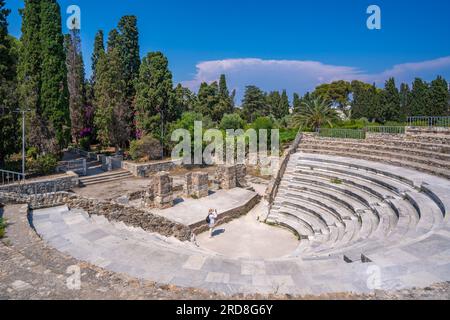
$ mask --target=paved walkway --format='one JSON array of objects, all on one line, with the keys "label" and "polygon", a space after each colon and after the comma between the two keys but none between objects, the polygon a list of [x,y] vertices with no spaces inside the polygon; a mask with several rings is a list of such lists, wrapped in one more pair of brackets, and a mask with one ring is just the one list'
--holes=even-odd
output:
[{"label": "paved walkway", "polygon": [[299,245],[298,239],[289,231],[272,227],[262,222],[267,214],[267,208],[265,204],[261,202],[245,216],[226,224],[217,227],[212,240],[209,236],[209,231],[197,236],[197,242],[199,246],[232,258],[271,259],[286,256],[293,252]]}]

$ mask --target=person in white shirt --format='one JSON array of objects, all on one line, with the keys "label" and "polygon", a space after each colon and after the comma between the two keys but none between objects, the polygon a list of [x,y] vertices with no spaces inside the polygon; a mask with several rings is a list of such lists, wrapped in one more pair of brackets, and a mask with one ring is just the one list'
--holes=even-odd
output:
[{"label": "person in white shirt", "polygon": [[208,223],[210,231],[210,238],[214,237],[213,236],[215,226],[218,215],[217,210],[214,209],[210,209],[208,215]]}]

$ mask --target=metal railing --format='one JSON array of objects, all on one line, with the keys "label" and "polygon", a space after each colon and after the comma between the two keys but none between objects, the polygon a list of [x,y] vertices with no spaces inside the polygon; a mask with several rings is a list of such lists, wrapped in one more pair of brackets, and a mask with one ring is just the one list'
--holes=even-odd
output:
[{"label": "metal railing", "polygon": [[15,183],[19,183],[25,181],[26,176],[24,174],[16,172],[0,169],[0,177],[1,175],[0,181],[0,185],[6,185]]},{"label": "metal railing", "polygon": [[407,133],[406,132],[406,127],[404,126],[375,126],[373,127],[366,127],[364,130],[369,133],[389,134],[393,134],[398,135]]},{"label": "metal railing", "polygon": [[340,129],[326,128],[322,128],[317,130],[318,135],[321,137],[337,138],[344,139],[355,139],[362,140],[366,139],[366,131],[364,130],[350,129]]},{"label": "metal railing", "polygon": [[58,163],[57,172],[65,172],[72,171],[78,174],[82,175],[86,175],[87,173],[87,160],[85,159],[78,159],[80,160],[64,161]]},{"label": "metal railing", "polygon": [[434,117],[418,116],[416,117],[409,117],[408,120],[408,125],[411,127],[443,127],[447,128],[450,127],[450,116],[444,117]]}]

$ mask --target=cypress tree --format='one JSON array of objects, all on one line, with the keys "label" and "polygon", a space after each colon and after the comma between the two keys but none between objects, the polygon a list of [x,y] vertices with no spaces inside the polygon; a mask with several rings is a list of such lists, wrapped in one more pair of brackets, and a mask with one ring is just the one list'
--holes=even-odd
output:
[{"label": "cypress tree", "polygon": [[17,135],[18,130],[17,125],[17,115],[13,110],[17,108],[16,89],[17,84],[16,80],[17,54],[15,39],[8,37],[8,25],[7,20],[10,10],[4,8],[5,4],[4,0],[0,0],[0,87],[0,168],[4,167],[6,157],[18,150]]},{"label": "cypress tree", "polygon": [[96,76],[97,72],[97,64],[100,56],[104,53],[105,53],[104,38],[104,34],[102,30],[99,30],[96,35],[95,38],[94,47],[92,56],[91,60],[92,64],[92,72],[91,83],[95,83]]},{"label": "cypress tree", "polygon": [[429,104],[430,114],[428,115],[435,116],[447,116],[448,114],[449,99],[450,99],[447,81],[442,77],[438,76],[435,80],[431,82],[430,91],[430,99]]},{"label": "cypress tree", "polygon": [[429,116],[430,111],[428,110],[429,100],[429,86],[426,82],[419,78],[416,78],[413,83],[410,98],[410,103],[412,116]]},{"label": "cypress tree", "polygon": [[59,147],[62,148],[68,144],[70,135],[70,120],[68,104],[67,75],[66,62],[64,50],[64,38],[61,27],[61,21],[60,8],[56,0],[40,0],[40,33],[41,75],[41,90],[40,103],[43,109],[43,115],[49,122],[52,125]]},{"label": "cypress tree", "polygon": [[214,82],[209,85],[206,83],[202,83],[200,86],[199,91],[197,95],[197,100],[195,108],[195,111],[211,118],[215,121],[221,121],[220,115],[221,111],[217,108],[220,102],[219,91],[219,87],[217,83],[218,82]]},{"label": "cypress tree", "polygon": [[402,117],[402,121],[406,121],[407,118],[411,116],[410,103],[410,89],[408,84],[404,83],[402,83],[400,89],[400,108]]},{"label": "cypress tree", "polygon": [[[159,137],[162,143],[165,135],[166,123],[173,121],[180,115],[176,110],[176,102],[174,98],[173,89],[172,74],[168,67],[168,59],[160,52],[151,52],[142,61],[139,72],[138,78],[136,82],[136,106],[137,112],[136,121],[138,131],[142,133],[151,133],[155,136]],[[160,125],[159,128],[155,125],[154,121],[159,121]],[[156,115],[160,119],[155,119]]]},{"label": "cypress tree", "polygon": [[281,107],[282,102],[281,101],[281,96],[279,92],[277,91],[273,91],[268,94],[266,98],[267,104],[269,110],[269,114],[277,118],[277,116]]},{"label": "cypress tree", "polygon": [[84,64],[81,49],[81,44],[80,31],[77,29],[73,29],[65,38],[66,56],[67,78],[69,94],[69,105],[71,124],[71,134],[73,142],[78,143],[81,136],[82,131],[85,127],[85,117],[84,110],[86,102],[85,79]]},{"label": "cypress tree", "polygon": [[385,88],[382,94],[381,117],[382,121],[400,121],[400,97],[399,92],[395,84],[394,78],[390,78],[390,79],[386,81]]},{"label": "cypress tree", "polygon": [[295,113],[299,113],[301,109],[301,101],[300,97],[298,93],[294,93],[293,96],[293,112]]},{"label": "cypress tree", "polygon": [[140,59],[139,46],[139,35],[137,25],[137,20],[136,16],[125,16],[120,19],[118,26],[119,41],[118,42],[120,52],[123,63],[124,71],[124,76],[127,87],[127,95],[131,102],[133,98],[134,94],[134,87],[133,83],[139,74]]},{"label": "cypress tree", "polygon": [[268,106],[266,100],[266,96],[264,92],[255,86],[247,86],[242,103],[242,109],[243,115],[247,121],[252,122],[260,116],[265,116],[269,114]]},{"label": "cypress tree", "polygon": [[113,146],[117,149],[126,147],[130,131],[127,120],[129,117],[125,91],[123,89],[126,83],[124,77],[120,52],[117,48],[108,48],[108,53],[102,53],[99,57],[97,67],[97,77],[94,88],[95,100],[95,112],[94,121],[97,131],[97,137],[103,146]]},{"label": "cypress tree", "polygon": [[118,31],[116,30],[118,29],[113,29],[109,32],[108,36],[107,45],[107,50],[108,52],[111,51],[116,48],[119,50],[120,58],[122,61],[122,56],[120,50],[120,36]]},{"label": "cypress tree", "polygon": [[283,90],[281,97],[281,102],[280,109],[277,115],[277,119],[281,119],[286,116],[289,115],[290,111],[290,107],[289,100],[286,90]]}]

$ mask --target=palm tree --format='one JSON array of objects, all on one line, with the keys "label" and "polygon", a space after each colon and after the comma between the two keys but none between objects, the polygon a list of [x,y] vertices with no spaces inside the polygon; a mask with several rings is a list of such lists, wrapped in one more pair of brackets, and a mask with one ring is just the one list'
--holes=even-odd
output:
[{"label": "palm tree", "polygon": [[321,128],[324,124],[328,124],[331,128],[333,126],[333,122],[337,121],[339,118],[337,113],[335,109],[333,109],[330,102],[322,98],[317,98],[313,99],[308,99],[302,103],[303,108],[302,108],[300,113],[294,116],[294,121],[297,125],[314,129],[316,131]]}]

